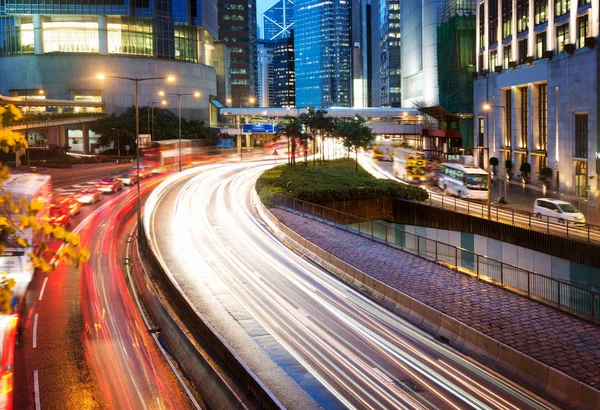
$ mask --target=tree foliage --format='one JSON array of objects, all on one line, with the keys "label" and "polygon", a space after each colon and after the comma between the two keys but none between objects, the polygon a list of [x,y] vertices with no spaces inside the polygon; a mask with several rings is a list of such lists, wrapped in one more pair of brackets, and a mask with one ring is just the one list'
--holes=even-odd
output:
[{"label": "tree foliage", "polygon": [[[81,247],[79,235],[68,231],[64,227],[56,226],[39,219],[37,215],[42,211],[45,205],[36,199],[30,201],[23,196],[15,195],[2,187],[10,175],[9,168],[0,165],[0,256],[4,253],[9,246],[24,249],[33,249],[29,254],[34,267],[45,273],[50,273],[60,263],[80,265],[89,259],[89,251]],[[11,152],[27,148],[27,141],[23,135],[4,128],[20,117],[20,111],[13,106],[8,106],[0,109],[0,149],[6,152]],[[4,273],[0,279],[0,311],[11,313],[12,288],[16,285],[13,280],[8,279]],[[25,230],[31,230],[31,237],[39,235],[43,238],[39,247],[32,248],[33,244],[28,242]],[[56,240],[60,246],[56,249],[48,244],[52,240]]]},{"label": "tree foliage", "polygon": [[[125,146],[129,144],[131,151],[129,152],[134,152],[136,144],[135,137],[135,107],[129,107],[126,112],[118,116],[113,114],[99,120],[92,124],[90,128],[93,132],[99,135],[98,143],[102,146],[106,146],[116,145],[118,141],[121,148],[121,153],[125,153]],[[167,109],[156,107],[154,109],[154,131],[153,140],[166,140],[178,138],[179,120],[176,114]],[[182,117],[181,126],[183,139],[210,139],[212,136],[210,129],[203,121],[197,120],[189,120]],[[152,111],[148,110],[144,107],[139,107],[139,130],[140,134],[152,134]]]},{"label": "tree foliage", "polygon": [[352,119],[348,120],[343,119],[336,121],[335,130],[335,134],[342,139],[343,144],[346,149],[355,151],[356,168],[356,172],[358,172],[358,148],[364,148],[375,139],[375,137],[370,128],[367,126],[364,118],[360,116],[357,116]]}]

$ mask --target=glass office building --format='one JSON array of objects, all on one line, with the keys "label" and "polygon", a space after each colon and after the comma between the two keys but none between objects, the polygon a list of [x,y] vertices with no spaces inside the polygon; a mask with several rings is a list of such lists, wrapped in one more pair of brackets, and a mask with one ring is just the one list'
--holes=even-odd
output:
[{"label": "glass office building", "polygon": [[321,107],[329,107],[333,106],[348,107],[351,102],[351,56],[349,28],[350,24],[349,3],[344,0],[335,0],[324,2],[317,0],[299,0],[295,2],[294,17],[296,105],[300,107],[312,106]]},{"label": "glass office building", "polygon": [[294,23],[293,14],[294,3],[290,0],[279,0],[266,11],[263,14],[263,28],[262,38],[268,40],[277,40],[290,37],[292,32]]},{"label": "glass office building", "polygon": [[[14,90],[44,89],[48,98],[63,99],[88,99],[105,102],[107,111],[119,113],[133,105],[132,91],[120,81],[97,82],[94,75],[101,71],[106,74],[127,77],[150,77],[173,75],[177,77],[174,91],[183,92],[192,88],[201,92],[203,99],[194,103],[186,101],[182,104],[183,112],[187,117],[207,118],[209,95],[216,95],[216,75],[213,66],[213,39],[217,38],[217,0],[0,0],[0,66],[3,74],[0,78],[0,94],[14,94]],[[156,89],[151,85],[140,88],[140,106],[156,99]],[[170,107],[174,102],[168,101]]]},{"label": "glass office building", "polygon": [[202,0],[110,0],[102,3],[94,0],[69,2],[58,0],[48,1],[0,0],[0,56],[55,53],[90,53],[132,55],[197,62],[203,62],[202,45],[211,42],[209,37],[216,37],[216,7],[203,7]]}]

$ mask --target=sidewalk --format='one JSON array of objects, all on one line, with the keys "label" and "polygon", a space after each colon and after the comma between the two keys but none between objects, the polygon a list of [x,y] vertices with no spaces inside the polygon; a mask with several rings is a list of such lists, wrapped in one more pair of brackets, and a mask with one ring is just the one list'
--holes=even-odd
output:
[{"label": "sidewalk", "polygon": [[483,333],[537,360],[595,388],[600,390],[600,327],[481,281],[463,275],[445,267],[373,241],[280,209],[271,209],[272,213],[287,226],[306,239],[375,278]]}]

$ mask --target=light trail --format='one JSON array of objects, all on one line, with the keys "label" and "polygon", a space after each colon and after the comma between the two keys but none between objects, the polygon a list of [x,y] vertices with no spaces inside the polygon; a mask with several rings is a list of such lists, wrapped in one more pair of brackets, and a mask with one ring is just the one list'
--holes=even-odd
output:
[{"label": "light trail", "polygon": [[[257,164],[234,164],[187,176],[170,191],[166,188],[159,188],[169,200],[156,200],[152,211],[146,213],[151,241],[157,245],[163,260],[176,260],[177,265],[168,272],[176,282],[182,281],[187,285],[182,290],[189,299],[194,286],[202,287],[206,281],[223,284],[236,302],[241,306],[346,407],[377,409],[385,408],[524,409],[539,409],[556,408],[549,403],[442,344],[374,302],[355,291],[288,248],[274,236],[256,214],[251,205],[254,181],[268,166]],[[163,230],[159,233],[152,228],[159,219]]]}]

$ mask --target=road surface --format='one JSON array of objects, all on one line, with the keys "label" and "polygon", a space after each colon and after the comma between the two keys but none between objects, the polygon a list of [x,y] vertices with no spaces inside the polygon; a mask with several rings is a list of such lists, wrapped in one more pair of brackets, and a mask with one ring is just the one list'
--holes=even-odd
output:
[{"label": "road surface", "polygon": [[[107,196],[96,206],[85,206],[74,222],[84,244],[91,252],[91,260],[81,269],[62,265],[49,276],[36,274],[28,292],[28,302],[21,342],[16,350],[14,396],[14,409],[96,409],[101,408],[140,409],[195,408],[195,404],[187,395],[154,340],[155,336],[148,333],[128,288],[125,269],[125,253],[127,236],[133,225],[131,218],[134,208],[135,189],[126,189],[117,194]],[[156,180],[143,180],[142,187],[145,193],[160,181]],[[194,400],[202,405],[201,399],[195,396]]]},{"label": "road surface", "polygon": [[[537,396],[451,349],[360,294],[292,251],[271,234],[252,209],[251,196],[256,178],[268,167],[258,164],[220,166],[191,176],[182,182],[176,183],[146,214],[150,238],[159,248],[159,255],[169,267],[169,272],[186,295],[234,347],[239,346],[238,353],[288,408],[305,408],[287,401],[284,390],[262,370],[269,363],[252,360],[256,355],[265,353],[323,408],[456,409],[541,409],[554,407]],[[238,333],[250,336],[249,341]]]}]

